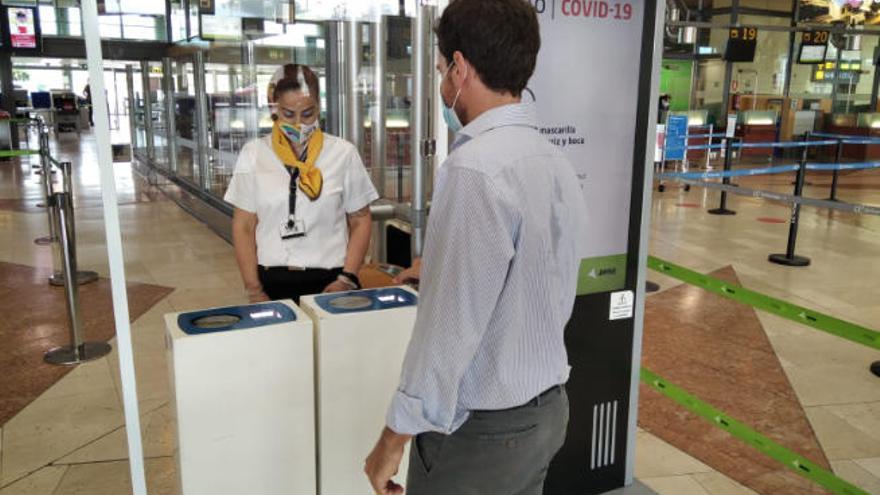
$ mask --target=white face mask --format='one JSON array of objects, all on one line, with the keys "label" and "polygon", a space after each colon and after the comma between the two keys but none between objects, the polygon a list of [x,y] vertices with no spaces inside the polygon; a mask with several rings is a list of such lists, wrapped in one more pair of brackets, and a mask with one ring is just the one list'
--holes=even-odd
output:
[{"label": "white face mask", "polygon": [[[445,101],[443,105],[443,117],[449,128],[454,134],[458,132],[464,127],[454,109],[462,90],[463,89],[459,88],[451,106],[446,106]],[[454,61],[447,69],[447,70],[443,77],[448,76],[449,72],[455,64]],[[467,73],[466,71],[465,77],[467,77]]]}]

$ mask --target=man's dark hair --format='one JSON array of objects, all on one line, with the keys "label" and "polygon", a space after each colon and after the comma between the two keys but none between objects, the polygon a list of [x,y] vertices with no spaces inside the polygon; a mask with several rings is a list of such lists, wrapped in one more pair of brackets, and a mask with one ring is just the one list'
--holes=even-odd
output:
[{"label": "man's dark hair", "polygon": [[519,97],[534,72],[537,55],[541,45],[539,25],[534,7],[525,0],[452,0],[446,8],[435,29],[438,39],[439,51],[450,65],[453,61],[453,53],[458,50],[474,66],[483,83],[492,90],[500,92],[507,91]]}]

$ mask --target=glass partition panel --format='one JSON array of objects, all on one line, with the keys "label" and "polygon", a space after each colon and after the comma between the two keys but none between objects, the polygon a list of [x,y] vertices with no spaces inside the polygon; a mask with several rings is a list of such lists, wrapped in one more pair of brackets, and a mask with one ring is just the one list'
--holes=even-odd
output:
[{"label": "glass partition panel", "polygon": [[[201,55],[178,56],[173,62],[174,95],[164,95],[160,86],[154,87],[153,104],[162,109],[165,97],[171,98],[175,121],[174,132],[178,175],[216,197],[223,198],[238,156],[246,141],[270,134],[272,123],[267,94],[270,79],[279,66],[288,63],[307,64],[318,75],[320,86],[321,120],[327,130],[329,93],[329,71],[338,70],[346,55],[342,52],[335,68],[330,68],[327,22],[355,18],[362,23],[362,39],[357,87],[362,97],[360,108],[364,117],[362,157],[368,167],[372,166],[370,118],[379,103],[386,109],[386,184],[379,189],[383,197],[404,200],[409,199],[412,163],[410,118],[413,93],[412,19],[399,14],[413,15],[415,1],[339,2],[296,2],[296,23],[290,23],[289,2],[266,2],[258,0],[217,0],[212,14],[199,15],[198,2],[189,2],[189,11],[181,0],[171,0],[171,39],[183,40],[188,15],[193,35],[201,34]],[[385,13],[387,22],[387,60],[383,72],[386,84],[384,102],[375,102],[375,66],[372,34],[375,16]],[[160,111],[154,126],[154,146],[157,157],[161,158],[168,146],[163,140],[167,120]],[[198,127],[200,109],[204,109],[206,144],[200,159]],[[204,61],[204,69],[194,74],[196,59]],[[342,8],[325,11],[330,3]],[[128,35],[127,27],[121,26],[119,34]],[[339,74],[341,85],[345,84],[344,75]]]},{"label": "glass partition panel", "polygon": [[240,48],[231,50],[213,50],[208,53],[205,69],[206,90],[208,106],[209,152],[208,156],[211,173],[210,193],[219,197],[223,196],[233,172],[238,153],[251,137],[250,128],[251,119],[249,115],[254,109],[246,87],[242,84],[242,77],[245,67],[242,63]]},{"label": "glass partition panel", "polygon": [[143,83],[139,65],[134,65],[133,78],[133,93],[129,94],[134,111],[133,119],[134,131],[132,134],[132,152],[144,160],[148,160],[147,151],[146,128],[146,120],[148,113],[145,103]]},{"label": "glass partition panel", "polygon": [[42,5],[39,7],[41,28],[43,36],[73,36],[77,37],[82,35],[80,9],[75,7],[68,8],[56,7]]},{"label": "glass partition panel", "polygon": [[196,94],[194,71],[194,64],[191,58],[177,58],[173,63],[174,91],[173,98],[175,118],[177,161],[178,176],[189,181],[194,184],[198,184],[200,179],[198,159],[198,144]]},{"label": "glass partition panel", "polygon": [[187,14],[183,5],[183,0],[172,0],[170,5],[171,27],[171,32],[168,39],[173,42],[180,41],[187,39],[186,24],[186,18]]},{"label": "glass partition panel", "polygon": [[166,95],[162,83],[163,75],[162,64],[159,62],[151,62],[148,64],[149,70],[149,88],[151,105],[152,125],[152,134],[154,153],[154,161],[165,169],[169,166],[170,162],[168,154],[169,146],[167,136],[167,128],[168,122],[165,103]]}]

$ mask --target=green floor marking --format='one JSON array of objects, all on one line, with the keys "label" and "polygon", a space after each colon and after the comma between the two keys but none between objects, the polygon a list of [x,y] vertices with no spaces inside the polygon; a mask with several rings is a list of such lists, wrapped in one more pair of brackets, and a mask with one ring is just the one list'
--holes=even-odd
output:
[{"label": "green floor marking", "polygon": [[654,257],[648,257],[648,267],[654,270],[692,285],[697,286],[727,298],[782,317],[875,349],[880,349],[880,332],[852,323],[848,322],[741,287],[707,275],[702,274]]},{"label": "green floor marking", "polygon": [[0,150],[0,158],[20,157],[23,156],[37,155],[41,154],[39,150],[28,150]]},{"label": "green floor marking", "polygon": [[711,422],[737,439],[743,441],[804,477],[822,486],[837,495],[869,495],[865,491],[836,476],[831,472],[776,443],[751,428],[667,381],[649,370],[641,368],[641,381],[682,406],[689,411]]}]

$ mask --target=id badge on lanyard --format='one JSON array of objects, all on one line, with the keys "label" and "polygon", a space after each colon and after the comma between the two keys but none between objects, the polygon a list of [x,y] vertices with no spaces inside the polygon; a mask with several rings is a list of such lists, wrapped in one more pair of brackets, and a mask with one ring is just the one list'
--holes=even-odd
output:
[{"label": "id badge on lanyard", "polygon": [[299,176],[299,169],[293,168],[292,170],[288,169],[291,178],[289,188],[289,213],[287,221],[282,224],[281,229],[281,239],[285,240],[305,237],[307,233],[305,222],[297,217],[296,212],[297,184],[297,180]]}]

